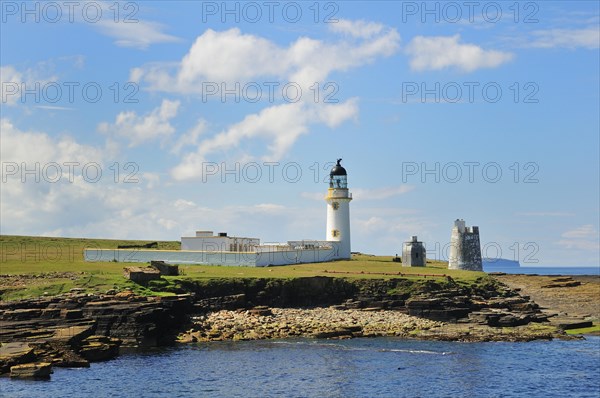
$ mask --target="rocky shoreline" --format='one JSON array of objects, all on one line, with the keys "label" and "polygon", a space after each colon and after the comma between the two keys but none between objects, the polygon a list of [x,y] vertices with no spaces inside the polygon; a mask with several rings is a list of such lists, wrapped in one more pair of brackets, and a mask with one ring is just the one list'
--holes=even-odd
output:
[{"label": "rocky shoreline", "polygon": [[488,277],[470,284],[458,283],[450,279],[439,281],[412,281],[405,279],[377,280],[351,280],[329,277],[315,277],[286,280],[265,279],[249,280],[213,280],[188,284],[184,294],[158,297],[141,297],[129,292],[108,292],[102,295],[84,293],[78,289],[61,296],[0,303],[0,374],[10,374],[16,377],[47,377],[50,366],[83,367],[92,362],[114,358],[122,348],[160,346],[178,343],[295,338],[343,338],[389,336],[407,338],[464,341],[528,341],[538,339],[569,338],[561,328],[548,321],[554,315],[543,311],[528,297]]},{"label": "rocky shoreline", "polygon": [[[181,326],[189,321],[189,312],[191,308],[191,297],[184,295],[172,297],[139,297],[130,292],[113,293],[105,295],[85,294],[74,288],[72,293],[60,296],[0,303],[0,375],[9,373],[16,377],[37,377],[40,363],[58,367],[89,367],[90,363],[114,358],[118,355],[121,348],[150,347],[171,344],[180,331]],[[32,365],[25,368],[15,366],[24,364]],[[45,371],[41,377],[48,377]]]}]

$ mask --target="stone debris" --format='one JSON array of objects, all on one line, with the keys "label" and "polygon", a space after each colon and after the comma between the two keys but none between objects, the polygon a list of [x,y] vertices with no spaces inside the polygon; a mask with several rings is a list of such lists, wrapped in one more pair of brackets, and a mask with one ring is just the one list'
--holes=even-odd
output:
[{"label": "stone debris", "polygon": [[[461,323],[449,323],[430,320],[405,314],[399,311],[362,309],[351,310],[328,307],[308,309],[280,308],[271,308],[271,314],[266,316],[256,314],[250,310],[222,310],[193,318],[193,327],[181,334],[177,340],[181,343],[187,343],[232,340],[231,341],[294,338],[328,338],[341,339],[359,337],[388,336],[450,341],[528,341],[537,339],[568,338],[551,326],[526,326],[524,321],[516,316],[503,314],[501,310],[495,310],[499,316],[493,328],[486,319],[480,320],[476,316]],[[505,332],[504,327],[509,327]]]},{"label": "stone debris", "polygon": [[411,331],[428,329],[442,325],[438,322],[414,317],[395,311],[380,310],[376,311],[354,310],[339,310],[328,306],[328,308],[301,309],[287,308],[270,308],[270,315],[262,315],[258,312],[253,310],[241,311],[233,311],[225,310],[211,313],[205,316],[196,317],[191,330],[181,335],[179,340],[183,342],[229,340],[250,340],[295,337],[330,338],[368,337],[383,336],[408,336]]}]

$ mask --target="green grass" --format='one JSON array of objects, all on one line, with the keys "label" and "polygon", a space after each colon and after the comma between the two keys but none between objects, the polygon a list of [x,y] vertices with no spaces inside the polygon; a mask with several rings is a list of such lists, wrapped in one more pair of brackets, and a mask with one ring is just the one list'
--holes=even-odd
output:
[{"label": "green grass", "polygon": [[571,335],[588,334],[592,334],[592,333],[596,334],[600,334],[600,324],[594,324],[593,326],[585,328],[572,329],[566,330],[566,333]]},{"label": "green grass", "polygon": [[[83,256],[83,248],[115,248],[119,245],[146,244],[153,240],[143,241],[95,239],[35,237],[0,235],[0,300],[10,300],[43,295],[46,291],[48,295],[60,294],[74,287],[80,287],[89,292],[103,292],[109,289],[130,289],[140,294],[159,294],[151,289],[134,284],[123,277],[123,267],[129,265],[144,265],[139,263],[85,262]],[[240,267],[209,265],[180,265],[181,275],[176,279],[201,280],[224,278],[289,278],[319,276],[365,279],[385,279],[401,277],[411,279],[443,278],[447,275],[460,282],[469,283],[486,274],[483,273],[457,270],[448,270],[445,262],[428,261],[427,267],[411,268],[404,268],[398,263],[392,262],[392,256],[354,255],[351,260],[273,267]],[[160,250],[180,250],[180,242],[171,241],[158,241]],[[41,275],[44,277],[18,279],[19,275]],[[173,278],[165,278],[167,282]]]}]

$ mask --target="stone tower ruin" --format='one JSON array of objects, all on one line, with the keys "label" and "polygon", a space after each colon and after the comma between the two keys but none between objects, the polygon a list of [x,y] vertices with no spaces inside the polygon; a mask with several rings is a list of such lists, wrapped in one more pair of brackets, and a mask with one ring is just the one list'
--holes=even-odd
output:
[{"label": "stone tower ruin", "polygon": [[453,269],[476,271],[483,271],[480,243],[479,230],[478,226],[468,227],[465,226],[465,221],[461,219],[457,219],[454,223],[451,235],[450,248],[450,252],[448,268]]}]

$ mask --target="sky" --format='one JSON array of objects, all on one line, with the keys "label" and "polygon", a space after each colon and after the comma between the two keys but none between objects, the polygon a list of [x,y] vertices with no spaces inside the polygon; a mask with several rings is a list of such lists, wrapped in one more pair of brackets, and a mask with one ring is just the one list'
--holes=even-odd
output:
[{"label": "sky", "polygon": [[597,1],[446,2],[374,1],[281,2],[143,1],[26,2],[2,0],[0,32],[1,118],[1,234],[153,240],[176,240],[202,229],[261,239],[263,243],[325,238],[327,176],[338,157],[348,172],[353,251],[384,255],[400,253],[403,242],[416,234],[426,245],[428,258],[447,260],[451,229],[457,217],[479,227],[483,257],[519,260],[522,266],[597,266],[599,262],[600,9]]}]

